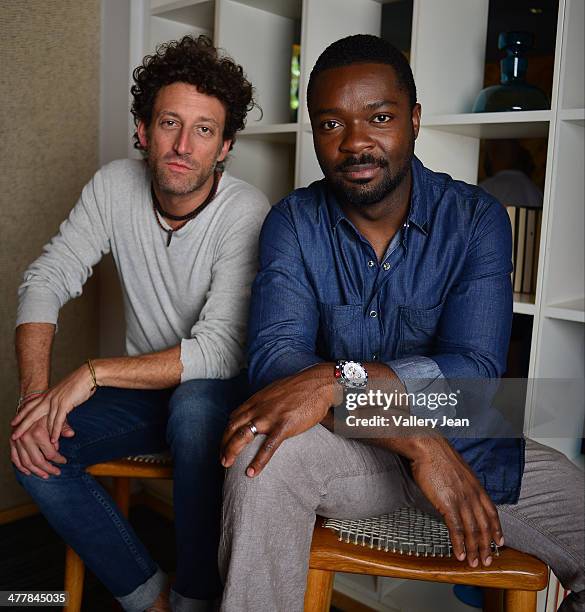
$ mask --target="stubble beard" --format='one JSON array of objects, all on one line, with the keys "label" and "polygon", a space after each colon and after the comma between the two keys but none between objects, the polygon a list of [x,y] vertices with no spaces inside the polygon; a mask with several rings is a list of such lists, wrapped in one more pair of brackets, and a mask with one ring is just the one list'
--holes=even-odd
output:
[{"label": "stubble beard", "polygon": [[357,159],[347,160],[344,164],[348,166],[369,163],[374,163],[382,168],[382,176],[380,181],[371,185],[372,180],[356,181],[351,185],[338,176],[339,167],[326,178],[337,197],[356,207],[367,207],[377,204],[392,193],[398,188],[409,173],[412,156],[407,159],[403,166],[392,172],[386,159],[375,159],[370,156],[363,156]]},{"label": "stubble beard", "polygon": [[204,185],[213,174],[215,170],[216,165],[214,162],[210,167],[203,168],[192,160],[185,161],[189,166],[193,168],[193,174],[182,176],[173,176],[170,170],[164,168],[164,161],[154,160],[149,160],[149,164],[155,182],[159,189],[166,194],[178,196],[187,195],[197,191]]}]

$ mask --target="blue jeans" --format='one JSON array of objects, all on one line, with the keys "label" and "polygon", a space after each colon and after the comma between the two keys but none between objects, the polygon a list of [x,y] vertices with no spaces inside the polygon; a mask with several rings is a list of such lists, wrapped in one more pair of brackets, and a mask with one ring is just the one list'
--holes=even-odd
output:
[{"label": "blue jeans", "polygon": [[165,585],[166,578],[104,488],[85,469],[87,465],[130,455],[160,452],[170,446],[174,463],[173,491],[177,552],[177,573],[172,595],[176,608],[188,611],[190,600],[213,599],[221,594],[221,585],[217,565],[223,471],[219,462],[219,446],[230,412],[246,399],[247,388],[245,375],[229,380],[190,380],[171,390],[135,390],[101,387],[91,398],[68,415],[68,421],[75,432],[74,438],[60,438],[60,452],[67,458],[67,465],[60,466],[61,474],[44,479],[16,471],[18,480],[30,494],[54,529],[76,550],[85,563],[127,610],[142,610],[150,605]]}]

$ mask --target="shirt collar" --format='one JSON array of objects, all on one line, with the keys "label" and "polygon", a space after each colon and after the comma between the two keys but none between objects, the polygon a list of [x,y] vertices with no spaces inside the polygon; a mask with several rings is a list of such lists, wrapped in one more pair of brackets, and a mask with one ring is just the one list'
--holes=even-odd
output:
[{"label": "shirt collar", "polygon": [[[426,235],[428,232],[428,199],[424,193],[424,184],[425,180],[424,171],[424,166],[416,156],[414,156],[411,165],[413,182],[410,208],[407,220],[407,225],[412,224]],[[344,220],[348,223],[353,226],[342,210],[335,196],[324,181],[324,185],[326,193],[327,207],[328,207],[331,227],[334,231],[340,221]]]}]

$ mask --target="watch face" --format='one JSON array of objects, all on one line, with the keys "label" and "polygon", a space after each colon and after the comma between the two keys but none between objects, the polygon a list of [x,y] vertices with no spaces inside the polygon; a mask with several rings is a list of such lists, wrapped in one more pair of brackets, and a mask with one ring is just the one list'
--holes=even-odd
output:
[{"label": "watch face", "polygon": [[343,377],[350,381],[364,381],[367,377],[365,369],[359,363],[353,362],[348,362],[343,365],[342,371]]}]

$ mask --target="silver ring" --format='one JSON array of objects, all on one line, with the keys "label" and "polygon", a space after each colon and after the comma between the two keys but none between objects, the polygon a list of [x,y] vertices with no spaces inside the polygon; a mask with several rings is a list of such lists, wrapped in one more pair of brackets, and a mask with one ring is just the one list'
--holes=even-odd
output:
[{"label": "silver ring", "polygon": [[253,435],[254,436],[258,435],[258,431],[256,427],[253,422],[254,421],[251,421],[247,423],[247,426]]}]

